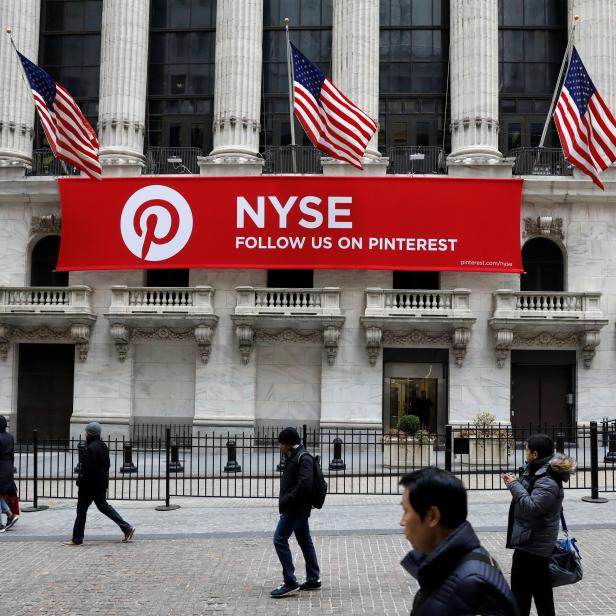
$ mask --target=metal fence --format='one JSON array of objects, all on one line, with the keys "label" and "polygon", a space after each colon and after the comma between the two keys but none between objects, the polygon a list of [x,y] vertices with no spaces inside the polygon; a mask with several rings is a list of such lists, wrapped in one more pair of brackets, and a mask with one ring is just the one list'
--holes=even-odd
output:
[{"label": "metal fence", "polygon": [[562,148],[552,148],[526,147],[511,150],[507,156],[516,158],[513,169],[513,175],[567,176],[571,176],[573,172],[573,167],[565,158]]},{"label": "metal fence", "polygon": [[302,174],[322,174],[321,157],[321,152],[312,146],[286,145],[288,146],[267,146],[263,151],[264,163],[263,174],[289,174],[293,173]]},{"label": "metal fence", "polygon": [[144,172],[146,174],[158,175],[165,174],[199,174],[199,170],[197,158],[203,155],[201,148],[191,147],[148,147],[145,152],[146,164]]},{"label": "metal fence", "polygon": [[26,174],[30,176],[56,176],[79,175],[79,170],[65,163],[54,156],[50,148],[41,148],[33,150],[32,163],[32,169]]},{"label": "metal fence", "polygon": [[[331,494],[356,494],[389,495],[399,493],[398,480],[403,473],[427,466],[447,469],[459,477],[470,490],[504,490],[501,477],[502,472],[516,472],[524,463],[524,440],[533,432],[546,432],[554,438],[557,449],[577,460],[578,471],[570,480],[567,487],[589,489],[594,496],[600,492],[616,492],[616,423],[605,421],[598,424],[571,426],[529,426],[523,429],[514,429],[509,426],[446,426],[444,433],[416,438],[403,438],[391,431],[350,429],[308,429],[304,426],[302,436],[308,450],[319,457]],[[250,433],[233,434],[194,431],[191,426],[140,426],[132,428],[131,439],[107,440],[111,461],[109,499],[167,501],[176,496],[262,498],[277,497],[282,461],[277,444],[278,428],[260,429]],[[16,480],[22,501],[36,503],[41,498],[77,498],[76,479],[84,443],[76,440],[38,440],[35,431],[31,442],[19,442],[15,458]]]},{"label": "metal fence", "polygon": [[434,146],[427,147],[417,146],[393,146],[386,151],[389,158],[388,174],[446,174],[447,172],[445,152],[443,148]]}]

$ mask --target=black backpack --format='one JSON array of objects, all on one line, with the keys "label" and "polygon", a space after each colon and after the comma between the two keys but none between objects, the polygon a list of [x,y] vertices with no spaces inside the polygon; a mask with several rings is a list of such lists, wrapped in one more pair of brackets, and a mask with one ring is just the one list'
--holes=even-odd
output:
[{"label": "black backpack", "polygon": [[328,486],[324,478],[319,459],[319,456],[313,456],[307,452],[303,452],[298,459],[298,464],[300,463],[303,456],[307,455],[313,459],[313,485],[311,497],[311,506],[317,509],[322,509],[326,496]]}]

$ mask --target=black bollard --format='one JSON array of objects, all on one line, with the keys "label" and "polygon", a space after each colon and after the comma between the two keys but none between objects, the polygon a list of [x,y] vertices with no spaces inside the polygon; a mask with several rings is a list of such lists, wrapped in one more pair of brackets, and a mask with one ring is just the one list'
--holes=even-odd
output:
[{"label": "black bollard", "polygon": [[47,505],[39,505],[38,500],[38,432],[35,428],[33,432],[33,506],[21,507],[21,512],[35,512],[45,510],[49,508]]},{"label": "black bollard", "polygon": [[80,473],[81,471],[82,466],[86,448],[86,443],[80,441],[78,444],[78,464],[75,466],[74,471],[76,473]]},{"label": "black bollard", "polygon": [[562,454],[564,454],[565,450],[565,438],[564,433],[560,432],[556,434],[556,451]]},{"label": "black bollard", "polygon": [[229,473],[234,472],[232,473],[241,472],[241,466],[237,463],[236,458],[236,442],[232,440],[228,440],[226,444],[228,457],[227,462],[224,468],[225,472]]},{"label": "black bollard", "polygon": [[582,497],[582,501],[594,503],[608,503],[608,498],[599,497],[599,484],[598,477],[599,473],[598,464],[598,437],[597,422],[592,421],[590,424],[591,471],[591,497]]},{"label": "black bollard", "polygon": [[604,462],[609,463],[616,463],[616,433],[611,431],[608,435],[608,451],[604,458]]},{"label": "black bollard", "polygon": [[184,468],[183,464],[179,460],[179,446],[174,442],[170,446],[171,459],[169,467],[170,472],[179,473],[184,473]]},{"label": "black bollard", "polygon": [[333,441],[334,451],[333,458],[329,465],[329,470],[339,471],[346,469],[346,465],[342,457],[342,453],[343,443],[342,439],[337,437]]},{"label": "black bollard", "polygon": [[119,471],[122,473],[133,473],[138,471],[137,466],[134,465],[132,458],[132,446],[130,442],[124,444],[123,449],[123,464]]}]

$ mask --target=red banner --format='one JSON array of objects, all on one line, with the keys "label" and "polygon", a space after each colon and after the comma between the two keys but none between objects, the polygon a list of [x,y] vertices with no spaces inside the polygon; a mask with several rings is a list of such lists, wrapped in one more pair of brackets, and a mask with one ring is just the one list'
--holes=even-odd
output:
[{"label": "red banner", "polygon": [[520,228],[522,180],[508,180],[407,177],[168,177],[111,178],[100,181],[77,178],[58,179],[62,205],[62,236],[58,270],[189,268],[283,268],[376,269],[504,272],[521,273]]}]

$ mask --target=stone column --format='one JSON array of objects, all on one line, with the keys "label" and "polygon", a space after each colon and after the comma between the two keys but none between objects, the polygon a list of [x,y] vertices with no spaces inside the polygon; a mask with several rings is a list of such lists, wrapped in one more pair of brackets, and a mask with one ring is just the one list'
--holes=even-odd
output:
[{"label": "stone column", "polygon": [[574,43],[590,76],[605,102],[612,112],[616,114],[616,75],[613,70],[616,65],[616,36],[614,36],[614,24],[616,24],[616,4],[611,0],[569,0],[570,29],[575,15],[579,15],[580,19],[576,28]]},{"label": "stone column", "polygon": [[[379,100],[379,0],[333,0],[332,61],[332,80],[338,89],[369,116],[378,122]],[[378,130],[369,143],[363,160],[364,172],[356,170],[350,165],[337,161],[326,161],[323,166],[325,174],[363,174],[378,175],[385,174],[388,161],[380,156],[378,149]]]},{"label": "stone column", "polygon": [[144,165],[143,146],[144,142],[149,24],[149,0],[104,0],[102,20],[102,37],[98,134],[100,145],[100,159],[105,176],[139,175]]},{"label": "stone column", "polygon": [[452,0],[450,22],[451,29],[450,80],[452,149],[449,159],[450,169],[459,164],[470,165],[497,164],[502,158],[498,148],[498,115],[499,93],[498,58],[498,0]]},{"label": "stone column", "polygon": [[200,161],[201,173],[209,175],[260,175],[263,161],[258,157],[259,145],[262,60],[263,0],[218,0],[217,7],[214,104],[213,138],[214,146],[210,155]]},{"label": "stone column", "polygon": [[2,86],[0,90],[0,179],[10,179],[24,176],[26,169],[32,165],[32,141],[34,132],[35,110],[31,95],[16,54],[5,31],[8,26],[12,29],[12,37],[19,51],[34,63],[38,62],[39,27],[40,19],[40,0],[4,0],[0,5],[0,25],[3,29],[0,33],[0,75],[2,75]]}]

